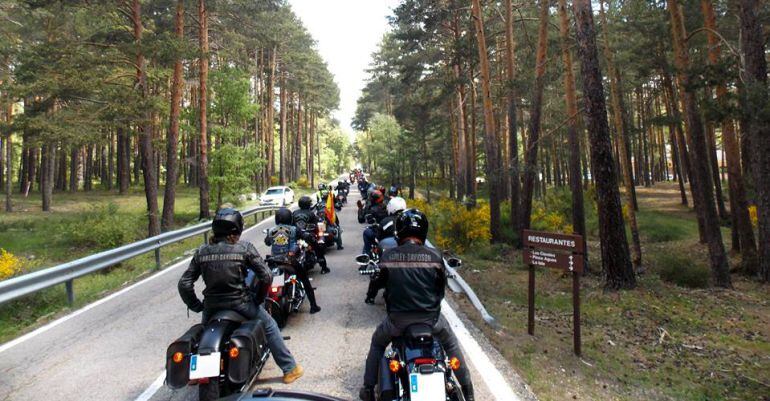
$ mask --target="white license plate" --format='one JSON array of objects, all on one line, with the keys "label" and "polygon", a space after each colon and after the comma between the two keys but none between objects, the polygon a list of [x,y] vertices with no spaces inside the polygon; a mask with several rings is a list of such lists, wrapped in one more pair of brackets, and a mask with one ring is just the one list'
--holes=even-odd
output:
[{"label": "white license plate", "polygon": [[416,373],[410,374],[409,380],[410,388],[410,401],[445,401],[446,397],[444,375],[443,371],[430,374],[424,374]]},{"label": "white license plate", "polygon": [[271,287],[282,287],[284,284],[284,275],[282,274],[278,275],[273,276],[272,283]]},{"label": "white license plate", "polygon": [[221,359],[220,356],[220,352],[216,352],[208,355],[199,355],[195,354],[191,356],[190,363],[190,373],[189,375],[190,379],[196,379],[214,377],[219,376]]}]

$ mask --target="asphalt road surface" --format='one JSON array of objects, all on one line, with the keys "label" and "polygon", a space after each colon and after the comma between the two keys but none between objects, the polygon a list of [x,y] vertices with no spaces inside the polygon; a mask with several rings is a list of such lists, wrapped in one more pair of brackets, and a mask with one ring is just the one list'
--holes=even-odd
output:
[{"label": "asphalt road surface", "polygon": [[[174,391],[162,385],[166,346],[201,318],[197,313],[188,313],[177,292],[177,282],[188,261],[184,260],[152,277],[97,302],[13,343],[0,346],[0,400],[48,401],[127,400],[197,400],[197,387]],[[358,274],[353,257],[361,252],[363,226],[356,221],[357,190],[352,190],[347,204],[339,214],[343,230],[344,250],[331,250],[326,254],[332,273],[321,276],[315,268],[311,276],[322,311],[314,315],[308,313],[309,306],[306,301],[299,314],[292,315],[284,331],[288,347],[305,370],[305,375],[290,387],[355,400],[362,381],[363,366],[372,332],[385,315],[381,295],[374,306],[363,303],[368,279]],[[491,390],[475,368],[483,358],[468,357],[478,401],[502,400],[512,401],[517,398],[500,397],[499,388]],[[286,387],[281,383],[282,374],[271,358],[256,383],[256,387]],[[273,221],[264,221],[243,234],[243,238],[256,244],[261,254],[267,252],[262,233]],[[500,369],[507,383],[517,381],[506,369]],[[499,360],[492,356],[492,362],[491,367]]]}]

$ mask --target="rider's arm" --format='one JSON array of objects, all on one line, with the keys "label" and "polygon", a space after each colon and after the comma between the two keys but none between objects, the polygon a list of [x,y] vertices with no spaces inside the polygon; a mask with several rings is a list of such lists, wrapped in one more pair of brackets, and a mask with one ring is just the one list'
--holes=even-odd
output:
[{"label": "rider's arm", "polygon": [[269,230],[264,240],[265,245],[269,246],[272,245],[273,241],[273,239]]},{"label": "rider's arm", "polygon": [[178,285],[178,290],[183,302],[187,305],[189,309],[195,312],[201,312],[203,309],[203,304],[197,297],[194,290],[194,284],[201,274],[201,267],[197,260],[197,250],[191,261],[189,266],[180,279]]},{"label": "rider's arm", "polygon": [[[247,245],[246,262],[247,268],[255,272],[255,280],[267,285],[272,282],[272,277],[269,269],[266,264],[257,251],[253,244],[249,243]],[[256,285],[256,281],[255,283],[252,285]]]}]

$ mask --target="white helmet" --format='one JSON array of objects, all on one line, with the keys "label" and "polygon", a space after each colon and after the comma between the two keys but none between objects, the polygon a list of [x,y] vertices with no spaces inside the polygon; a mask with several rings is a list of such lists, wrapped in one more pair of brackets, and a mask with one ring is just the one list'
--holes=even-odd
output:
[{"label": "white helmet", "polygon": [[394,197],[390,199],[387,205],[387,211],[389,215],[393,215],[406,209],[407,207],[406,201],[401,197]]}]

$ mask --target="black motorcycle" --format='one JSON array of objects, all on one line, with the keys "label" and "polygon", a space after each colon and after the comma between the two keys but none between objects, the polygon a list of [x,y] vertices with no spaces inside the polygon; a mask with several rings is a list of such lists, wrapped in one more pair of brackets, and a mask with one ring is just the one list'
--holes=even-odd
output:
[{"label": "black motorcycle", "polygon": [[[279,327],[282,328],[287,324],[290,313],[297,313],[307,297],[304,286],[301,281],[297,278],[294,266],[286,263],[279,263],[268,255],[266,260],[271,270],[273,276],[273,280],[265,301],[265,308],[269,314],[273,317]],[[307,251],[307,245],[303,239],[298,240],[298,254],[297,263],[301,265],[305,260],[305,255]]]},{"label": "black motorcycle", "polygon": [[199,401],[212,401],[228,395],[246,391],[253,383],[263,368],[270,354],[262,320],[248,320],[234,311],[220,311],[212,316],[207,323],[194,325],[183,335],[168,347],[166,358],[166,384],[174,390],[190,385],[198,385]]}]

